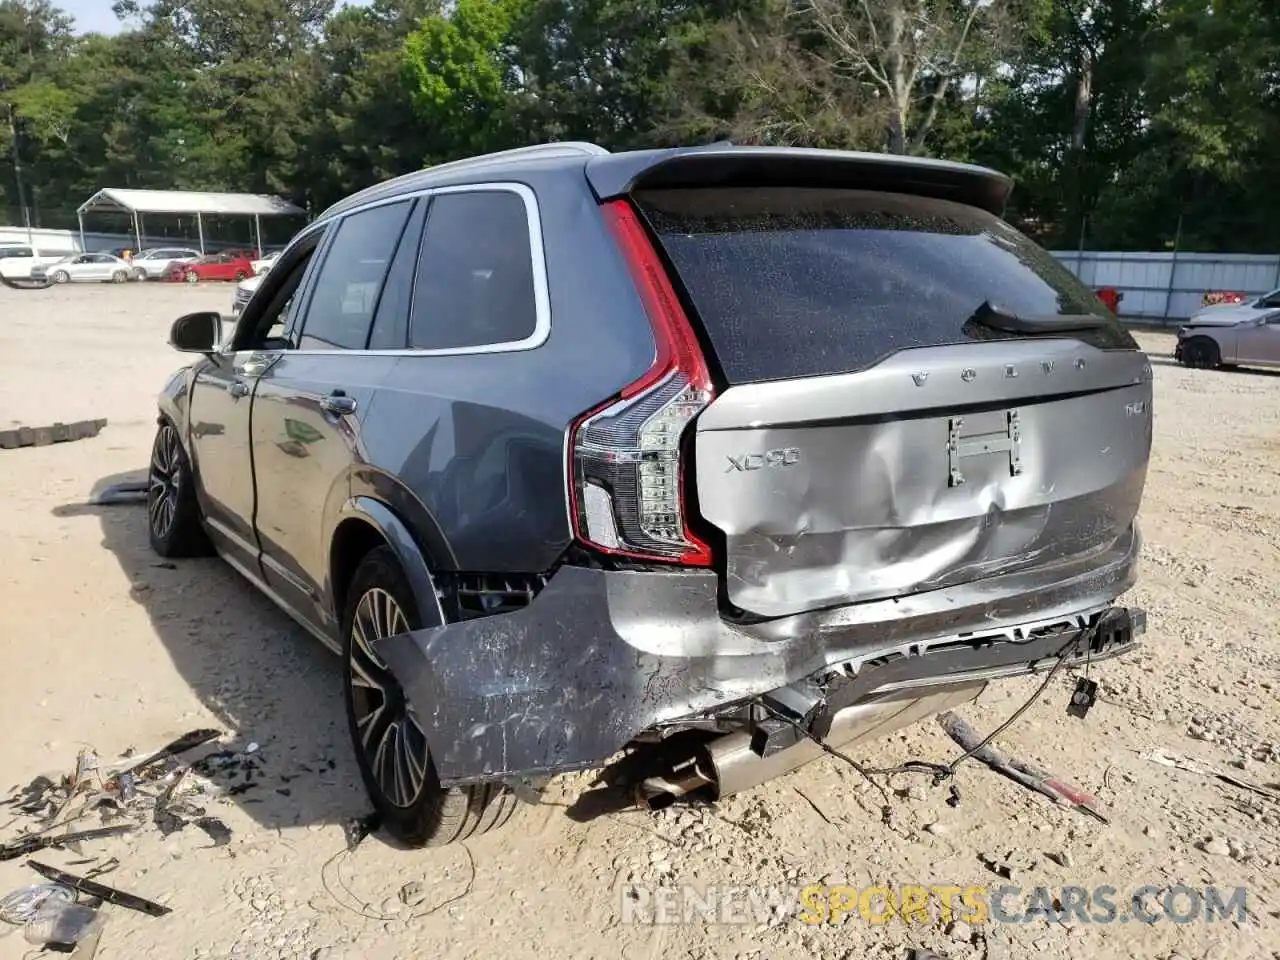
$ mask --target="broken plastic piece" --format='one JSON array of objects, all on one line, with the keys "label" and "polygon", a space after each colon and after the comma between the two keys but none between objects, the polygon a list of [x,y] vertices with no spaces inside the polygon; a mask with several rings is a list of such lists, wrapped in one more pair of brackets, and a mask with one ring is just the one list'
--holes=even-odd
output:
[{"label": "broken plastic piece", "polygon": [[28,942],[36,945],[55,944],[75,944],[99,932],[106,919],[96,910],[84,904],[47,898],[25,926],[24,937]]},{"label": "broken plastic piece", "polygon": [[1098,683],[1082,676],[1078,679],[1067,708],[1068,715],[1078,718],[1083,719],[1096,702]]},{"label": "broken plastic piece", "polygon": [[52,847],[61,847],[81,841],[115,836],[134,830],[133,825],[118,825],[59,835],[42,834],[44,835],[23,837],[0,846],[0,861],[8,861],[32,852]]},{"label": "broken plastic piece", "polygon": [[159,762],[186,752],[221,736],[221,730],[204,728],[192,731],[176,739],[160,749],[132,763],[116,775],[134,774]]},{"label": "broken plastic piece", "polygon": [[89,896],[96,897],[105,902],[158,917],[172,913],[171,908],[132,894],[67,873],[42,863],[30,860],[25,864],[56,884],[62,884]]},{"label": "broken plastic piece", "polygon": [[56,883],[40,883],[18,889],[0,899],[0,921],[17,926],[25,925],[35,914],[46,901],[74,902],[76,898],[75,890],[67,886]]}]

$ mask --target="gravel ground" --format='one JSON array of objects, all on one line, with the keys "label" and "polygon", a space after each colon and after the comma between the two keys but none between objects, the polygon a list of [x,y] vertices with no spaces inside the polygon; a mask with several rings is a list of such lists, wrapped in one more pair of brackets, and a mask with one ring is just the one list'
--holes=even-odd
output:
[{"label": "gravel ground", "polygon": [[[175,913],[158,920],[111,907],[98,958],[281,958],[538,957],[709,958],[904,957],[915,946],[954,960],[1078,957],[1243,960],[1280,957],[1280,803],[1221,780],[1143,759],[1153,749],[1166,750],[1251,782],[1280,788],[1280,483],[1280,377],[1268,373],[1187,371],[1172,365],[1169,335],[1140,334],[1156,365],[1156,440],[1142,520],[1146,540],[1142,581],[1130,599],[1150,611],[1151,626],[1142,652],[1093,669],[1104,698],[1083,722],[1064,714],[1072,680],[1061,676],[999,744],[1010,753],[1040,764],[1096,793],[1112,821],[1109,826],[1056,806],[974,764],[960,767],[958,806],[925,777],[889,781],[892,816],[882,823],[880,794],[845,763],[828,758],[713,809],[589,814],[587,777],[558,779],[541,807],[524,809],[507,830],[443,850],[406,853],[375,836],[346,853],[343,823],[366,810],[342,717],[335,660],[216,559],[165,565],[148,552],[141,508],[84,506],[93,489],[144,469],[154,424],[154,394],[180,359],[165,346],[168,323],[181,311],[226,308],[231,285],[131,285],[0,292],[0,429],[106,416],[110,424],[93,440],[0,453],[0,528],[8,534],[0,576],[5,693],[0,700],[0,767],[11,784],[73,770],[77,751],[92,745],[106,762],[131,747],[147,751],[194,727],[217,726],[227,750],[253,753],[259,787],[208,806],[233,832],[224,847],[193,826],[163,837],[156,828],[39,857],[52,864],[113,855],[121,864],[105,881],[171,905]],[[769,890],[818,885],[1017,885],[1011,909],[1035,887],[1112,885],[1122,911],[1116,922],[951,923],[933,906],[927,920],[809,924],[769,905]],[[1145,886],[1247,888],[1245,921],[1127,923],[1126,897]],[[759,885],[736,913],[669,924],[635,923],[663,886]],[[876,765],[953,756],[952,744],[932,723],[856,749],[855,758]],[[1032,694],[1038,680],[1003,684],[961,712],[980,730],[992,727]],[[34,881],[20,860],[0,864],[0,892]],[[0,938],[0,960],[37,954],[16,931]]]}]

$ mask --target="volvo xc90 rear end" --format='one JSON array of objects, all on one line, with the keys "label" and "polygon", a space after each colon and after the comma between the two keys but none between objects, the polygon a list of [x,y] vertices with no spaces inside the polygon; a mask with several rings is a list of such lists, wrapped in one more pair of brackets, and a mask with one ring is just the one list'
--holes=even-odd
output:
[{"label": "volvo xc90 rear end", "polygon": [[648,330],[644,371],[586,406],[565,428],[563,508],[573,542],[521,608],[406,632],[378,646],[416,709],[441,786],[500,782],[601,765],[624,746],[663,758],[641,778],[652,800],[698,791],[724,796],[794,768],[829,746],[842,747],[970,700],[990,681],[1103,659],[1130,650],[1146,627],[1144,614],[1116,602],[1134,584],[1140,539],[1136,524],[1152,442],[1151,366],[1135,342],[1089,291],[1039,247],[1000,218],[1010,181],[989,170],[956,164],[834,152],[729,147],[589,156],[573,211],[584,245],[596,242],[596,218],[627,283],[605,296],[569,271],[548,276],[552,288],[597,291],[588,305],[601,328],[625,342]]}]

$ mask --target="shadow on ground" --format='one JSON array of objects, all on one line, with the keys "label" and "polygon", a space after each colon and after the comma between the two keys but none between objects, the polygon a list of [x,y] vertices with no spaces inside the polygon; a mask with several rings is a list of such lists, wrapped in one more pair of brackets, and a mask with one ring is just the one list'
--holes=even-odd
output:
[{"label": "shadow on ground", "polygon": [[[58,507],[52,512],[59,517],[93,515],[100,520],[104,544],[132,582],[131,598],[144,607],[174,666],[223,728],[222,748],[242,752],[256,742],[257,770],[249,787],[232,797],[258,824],[271,828],[345,822],[370,812],[347,733],[338,660],[221,560],[214,558],[164,561],[150,550],[143,503],[96,505],[82,502]],[[117,483],[145,480],[146,470],[101,478],[92,494]],[[105,758],[126,745],[98,744]],[[162,745],[138,743],[134,746],[145,751]],[[193,750],[186,758],[197,758],[209,750]],[[247,782],[238,773],[229,785]]]}]

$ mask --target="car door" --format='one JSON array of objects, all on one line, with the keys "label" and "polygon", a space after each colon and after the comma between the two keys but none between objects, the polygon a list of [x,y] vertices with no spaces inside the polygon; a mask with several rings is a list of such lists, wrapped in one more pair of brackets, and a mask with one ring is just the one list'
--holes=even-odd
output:
[{"label": "car door", "polygon": [[92,254],[82,254],[75,257],[66,263],[65,268],[71,280],[76,281],[83,281],[93,279]]},{"label": "car door", "polygon": [[109,279],[117,261],[114,257],[103,254],[91,254],[84,278],[97,281]]},{"label": "car door", "polygon": [[197,495],[209,532],[223,557],[252,579],[261,582],[260,549],[253,524],[256,503],[250,435],[251,406],[258,376],[275,360],[284,345],[285,328],[321,233],[317,231],[301,237],[289,254],[289,263],[273,286],[273,295],[262,298],[256,309],[244,313],[219,352],[197,367],[189,411],[190,440]]},{"label": "car door", "polygon": [[[329,539],[332,519],[350,495],[350,472],[364,461],[360,434],[376,388],[397,356],[366,349],[375,315],[391,263],[416,201],[409,199],[348,214],[335,225],[290,337],[299,348],[284,351],[259,377],[254,404],[252,444],[258,498],[256,529],[262,551],[262,566],[269,586],[329,637],[338,635],[327,597]],[[279,271],[279,266],[264,277],[265,284]]]},{"label": "car door", "polygon": [[1280,310],[1265,316],[1256,322],[1239,328],[1237,338],[1236,361],[1245,364],[1253,363],[1269,365],[1280,365]]}]

